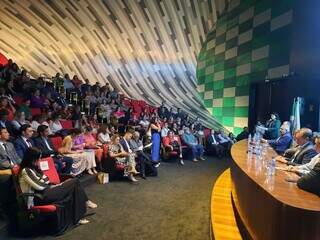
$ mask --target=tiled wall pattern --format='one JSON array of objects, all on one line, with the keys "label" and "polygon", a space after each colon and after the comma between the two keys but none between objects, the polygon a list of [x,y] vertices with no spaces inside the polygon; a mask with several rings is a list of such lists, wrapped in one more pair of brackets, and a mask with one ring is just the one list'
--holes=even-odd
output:
[{"label": "tiled wall pattern", "polygon": [[168,105],[182,108],[193,116],[197,115],[210,126],[222,127],[206,111],[196,89],[196,59],[208,32],[214,24],[218,14],[224,10],[228,0],[13,0],[0,0],[0,52],[13,59],[35,76],[44,73],[52,75],[58,72],[76,74],[83,79],[87,78],[92,82],[110,82],[116,89],[133,98],[143,99],[152,104],[157,105],[166,100]]},{"label": "tiled wall pattern", "polygon": [[270,79],[278,78],[285,74],[289,74],[290,69],[289,63],[291,31],[293,16],[293,0],[279,0],[277,1],[265,0],[256,1],[252,0],[233,0],[229,6],[227,11],[218,19],[216,24],[208,34],[202,49],[198,57],[197,72],[198,90],[206,108],[214,117],[219,122],[230,131],[238,134],[244,126],[247,126],[248,122],[249,90],[250,82],[257,81],[264,81],[267,77]]}]

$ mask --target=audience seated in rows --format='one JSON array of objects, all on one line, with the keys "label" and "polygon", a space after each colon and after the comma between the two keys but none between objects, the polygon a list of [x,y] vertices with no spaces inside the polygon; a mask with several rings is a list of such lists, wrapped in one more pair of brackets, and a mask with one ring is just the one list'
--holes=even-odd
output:
[{"label": "audience seated in rows", "polygon": [[59,153],[66,156],[73,158],[73,162],[71,172],[71,174],[75,176],[80,174],[84,172],[85,170],[90,174],[92,175],[96,173],[95,166],[96,168],[95,154],[93,150],[84,151],[85,146],[85,142],[83,138],[82,133],[80,129],[72,129],[69,135],[64,138],[62,144],[61,148],[59,149]]}]

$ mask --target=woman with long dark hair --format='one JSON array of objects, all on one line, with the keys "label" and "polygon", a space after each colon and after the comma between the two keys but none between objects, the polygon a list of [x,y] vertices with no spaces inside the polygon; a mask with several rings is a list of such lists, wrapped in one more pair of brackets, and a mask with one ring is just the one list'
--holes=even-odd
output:
[{"label": "woman with long dark hair", "polygon": [[[86,194],[80,184],[79,180],[75,178],[70,179],[60,184],[55,185],[51,184],[48,177],[44,175],[40,169],[38,168],[36,163],[41,157],[41,151],[36,148],[28,148],[20,165],[19,180],[20,187],[23,193],[36,193],[40,195],[39,197],[35,197],[29,196],[27,203],[28,207],[35,205],[43,205],[52,204],[63,205],[68,203],[67,207],[65,206],[64,210],[69,212],[65,216],[69,216],[68,223],[72,225],[80,223],[81,224],[89,223],[88,220],[83,218],[86,213],[86,208],[95,208],[98,206],[89,200]],[[68,202],[67,199],[71,199]]]},{"label": "woman with long dark hair", "polygon": [[151,130],[151,140],[152,144],[151,153],[151,158],[152,162],[159,164],[160,158],[160,153],[161,135],[160,137],[161,127],[159,121],[157,117],[153,117],[150,121],[149,129]]}]

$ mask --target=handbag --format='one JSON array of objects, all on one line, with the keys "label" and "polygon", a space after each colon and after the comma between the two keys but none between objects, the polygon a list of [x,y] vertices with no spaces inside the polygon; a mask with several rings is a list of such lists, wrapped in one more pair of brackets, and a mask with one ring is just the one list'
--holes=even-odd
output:
[{"label": "handbag", "polygon": [[97,183],[100,184],[105,184],[109,182],[109,175],[108,173],[100,172],[97,174]]}]

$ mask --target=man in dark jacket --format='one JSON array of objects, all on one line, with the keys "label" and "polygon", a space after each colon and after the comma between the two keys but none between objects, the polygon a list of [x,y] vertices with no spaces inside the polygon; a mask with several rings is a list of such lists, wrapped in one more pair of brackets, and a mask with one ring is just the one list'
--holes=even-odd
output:
[{"label": "man in dark jacket", "polygon": [[320,195],[320,163],[317,163],[311,171],[307,174],[303,176],[297,181],[297,185],[299,188],[304,190],[318,195],[319,197]]},{"label": "man in dark jacket", "polygon": [[40,125],[37,130],[39,136],[36,138],[34,140],[36,147],[40,149],[42,153],[42,157],[52,157],[54,161],[57,172],[61,173],[65,173],[69,174],[71,171],[73,160],[71,157],[64,156],[55,151],[52,143],[50,139],[48,138],[49,132],[48,126],[42,125]]},{"label": "man in dark jacket", "polygon": [[25,124],[20,127],[20,136],[16,139],[14,143],[16,151],[20,158],[23,159],[23,157],[26,151],[29,147],[35,147],[35,145],[32,139],[31,138],[33,134],[33,130],[30,124]]},{"label": "man in dark jacket", "polygon": [[313,145],[312,140],[312,132],[310,129],[306,128],[302,128],[295,133],[295,139],[298,146],[294,148],[289,149],[285,152],[283,156],[280,156],[276,157],[276,160],[285,163],[289,165],[296,165],[305,164],[309,162],[310,162],[311,158],[318,154],[317,153]]},{"label": "man in dark jacket", "polygon": [[16,165],[18,165],[21,163],[21,159],[18,155],[12,143],[10,141],[9,143],[10,135],[6,128],[0,128],[0,170],[11,169]]},{"label": "man in dark jacket", "polygon": [[282,154],[289,148],[292,141],[292,137],[290,131],[290,126],[288,125],[282,125],[280,128],[280,132],[281,136],[274,140],[266,140],[262,139],[262,142],[267,142],[278,154]]}]

